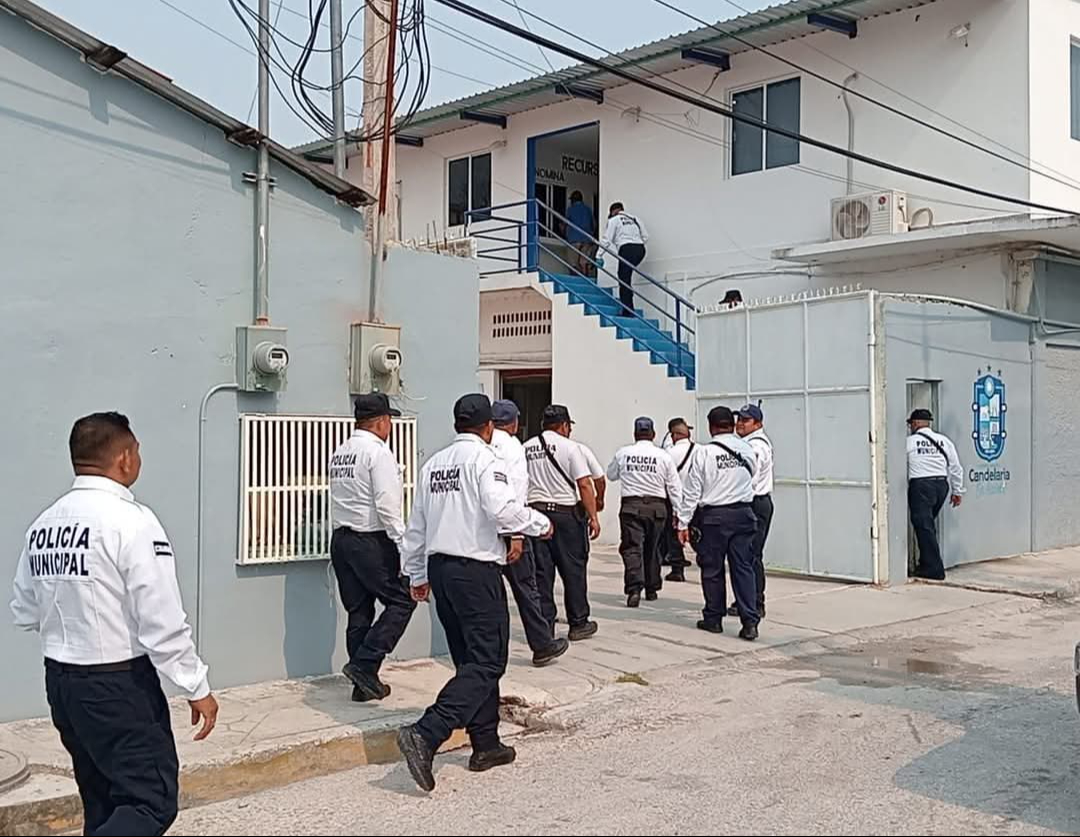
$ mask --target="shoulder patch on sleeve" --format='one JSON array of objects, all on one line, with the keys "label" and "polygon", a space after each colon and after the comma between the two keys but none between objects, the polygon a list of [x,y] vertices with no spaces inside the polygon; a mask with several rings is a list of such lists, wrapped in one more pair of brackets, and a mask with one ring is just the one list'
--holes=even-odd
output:
[{"label": "shoulder patch on sleeve", "polygon": [[153,547],[156,557],[173,557],[173,552],[171,546],[168,541],[160,540],[155,540],[153,543]]},{"label": "shoulder patch on sleeve", "polygon": [[497,482],[501,482],[508,485],[508,478],[506,474],[500,471],[494,471],[493,474],[494,478]]}]

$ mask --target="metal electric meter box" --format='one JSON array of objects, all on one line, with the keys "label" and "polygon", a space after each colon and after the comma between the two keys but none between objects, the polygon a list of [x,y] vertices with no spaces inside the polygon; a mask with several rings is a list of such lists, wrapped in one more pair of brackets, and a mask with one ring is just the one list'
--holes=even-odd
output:
[{"label": "metal electric meter box", "polygon": [[351,327],[350,341],[349,373],[350,393],[355,394],[378,392],[395,395],[400,393],[400,370],[403,360],[400,348],[400,326],[371,323],[353,323]]},{"label": "metal electric meter box", "polygon": [[236,380],[240,390],[250,392],[280,392],[286,389],[286,372],[289,362],[289,354],[286,344],[287,330],[283,328],[251,325],[243,325],[236,328]]}]

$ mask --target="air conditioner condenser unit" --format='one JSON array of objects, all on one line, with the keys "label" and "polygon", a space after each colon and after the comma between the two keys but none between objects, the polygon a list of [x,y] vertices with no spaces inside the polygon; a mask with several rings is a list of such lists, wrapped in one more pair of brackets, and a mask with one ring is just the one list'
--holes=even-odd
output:
[{"label": "air conditioner condenser unit", "polygon": [[906,233],[909,228],[906,193],[898,191],[883,191],[852,195],[833,199],[831,203],[831,240],[845,240],[862,238],[868,236]]}]

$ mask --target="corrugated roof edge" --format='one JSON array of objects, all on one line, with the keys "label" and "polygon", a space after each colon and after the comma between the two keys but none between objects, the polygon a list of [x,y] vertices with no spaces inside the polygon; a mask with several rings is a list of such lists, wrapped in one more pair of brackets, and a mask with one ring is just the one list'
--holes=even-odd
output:
[{"label": "corrugated roof edge", "polygon": [[[787,24],[811,12],[845,12],[856,19],[883,14],[882,9],[874,8],[867,15],[848,8],[852,6],[881,6],[890,12],[929,4],[936,0],[885,0],[880,4],[867,0],[788,0],[762,9],[705,26],[678,33],[618,52],[615,57],[601,57],[605,62],[617,66],[644,66],[683,47],[708,45],[734,35],[747,36]],[[420,124],[451,117],[460,110],[481,110],[486,106],[540,93],[557,83],[587,81],[593,76],[602,75],[602,71],[583,64],[573,64],[553,72],[531,77],[429,107],[420,112],[413,123]],[[294,151],[310,158],[322,158],[329,154],[332,144],[324,140],[315,140],[295,147]],[[714,27],[722,27],[724,34],[715,31]]]},{"label": "corrugated roof edge", "polygon": [[[0,0],[0,8],[24,20],[54,38],[79,52],[93,65],[96,55],[106,70],[122,76],[208,123],[221,129],[230,141],[245,146],[256,146],[261,139],[257,130],[215,108],[210,104],[174,84],[159,73],[131,58],[121,50],[96,38],[28,0]],[[376,199],[364,190],[311,163],[299,154],[270,139],[268,143],[270,157],[303,177],[344,203],[354,207],[374,203]]]}]

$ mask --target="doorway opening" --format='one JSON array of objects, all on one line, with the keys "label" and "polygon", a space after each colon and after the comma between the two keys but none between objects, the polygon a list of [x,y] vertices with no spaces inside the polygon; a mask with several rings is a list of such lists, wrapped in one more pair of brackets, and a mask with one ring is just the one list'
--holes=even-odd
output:
[{"label": "doorway opening", "polygon": [[[905,418],[917,409],[928,409],[936,419],[938,415],[938,393],[940,380],[908,380],[907,385],[907,412]],[[908,576],[913,576],[918,565],[918,546],[914,531],[908,515]],[[941,543],[942,531],[939,517],[936,523],[938,542],[944,547]]]},{"label": "doorway opening", "polygon": [[544,408],[551,403],[552,388],[551,383],[551,370],[505,370],[501,372],[501,397],[515,402],[521,412],[519,435],[523,441],[539,434],[541,427],[541,418]]},{"label": "doorway opening", "polygon": [[[577,254],[570,243],[583,236],[565,220],[573,214],[576,225],[585,228],[590,237],[600,239],[599,123],[592,123],[532,137],[528,141],[527,168],[527,194],[552,211],[530,204],[528,232],[528,266],[563,274],[572,272],[578,264]],[[587,212],[582,209],[570,211],[572,200],[578,193]]]}]

